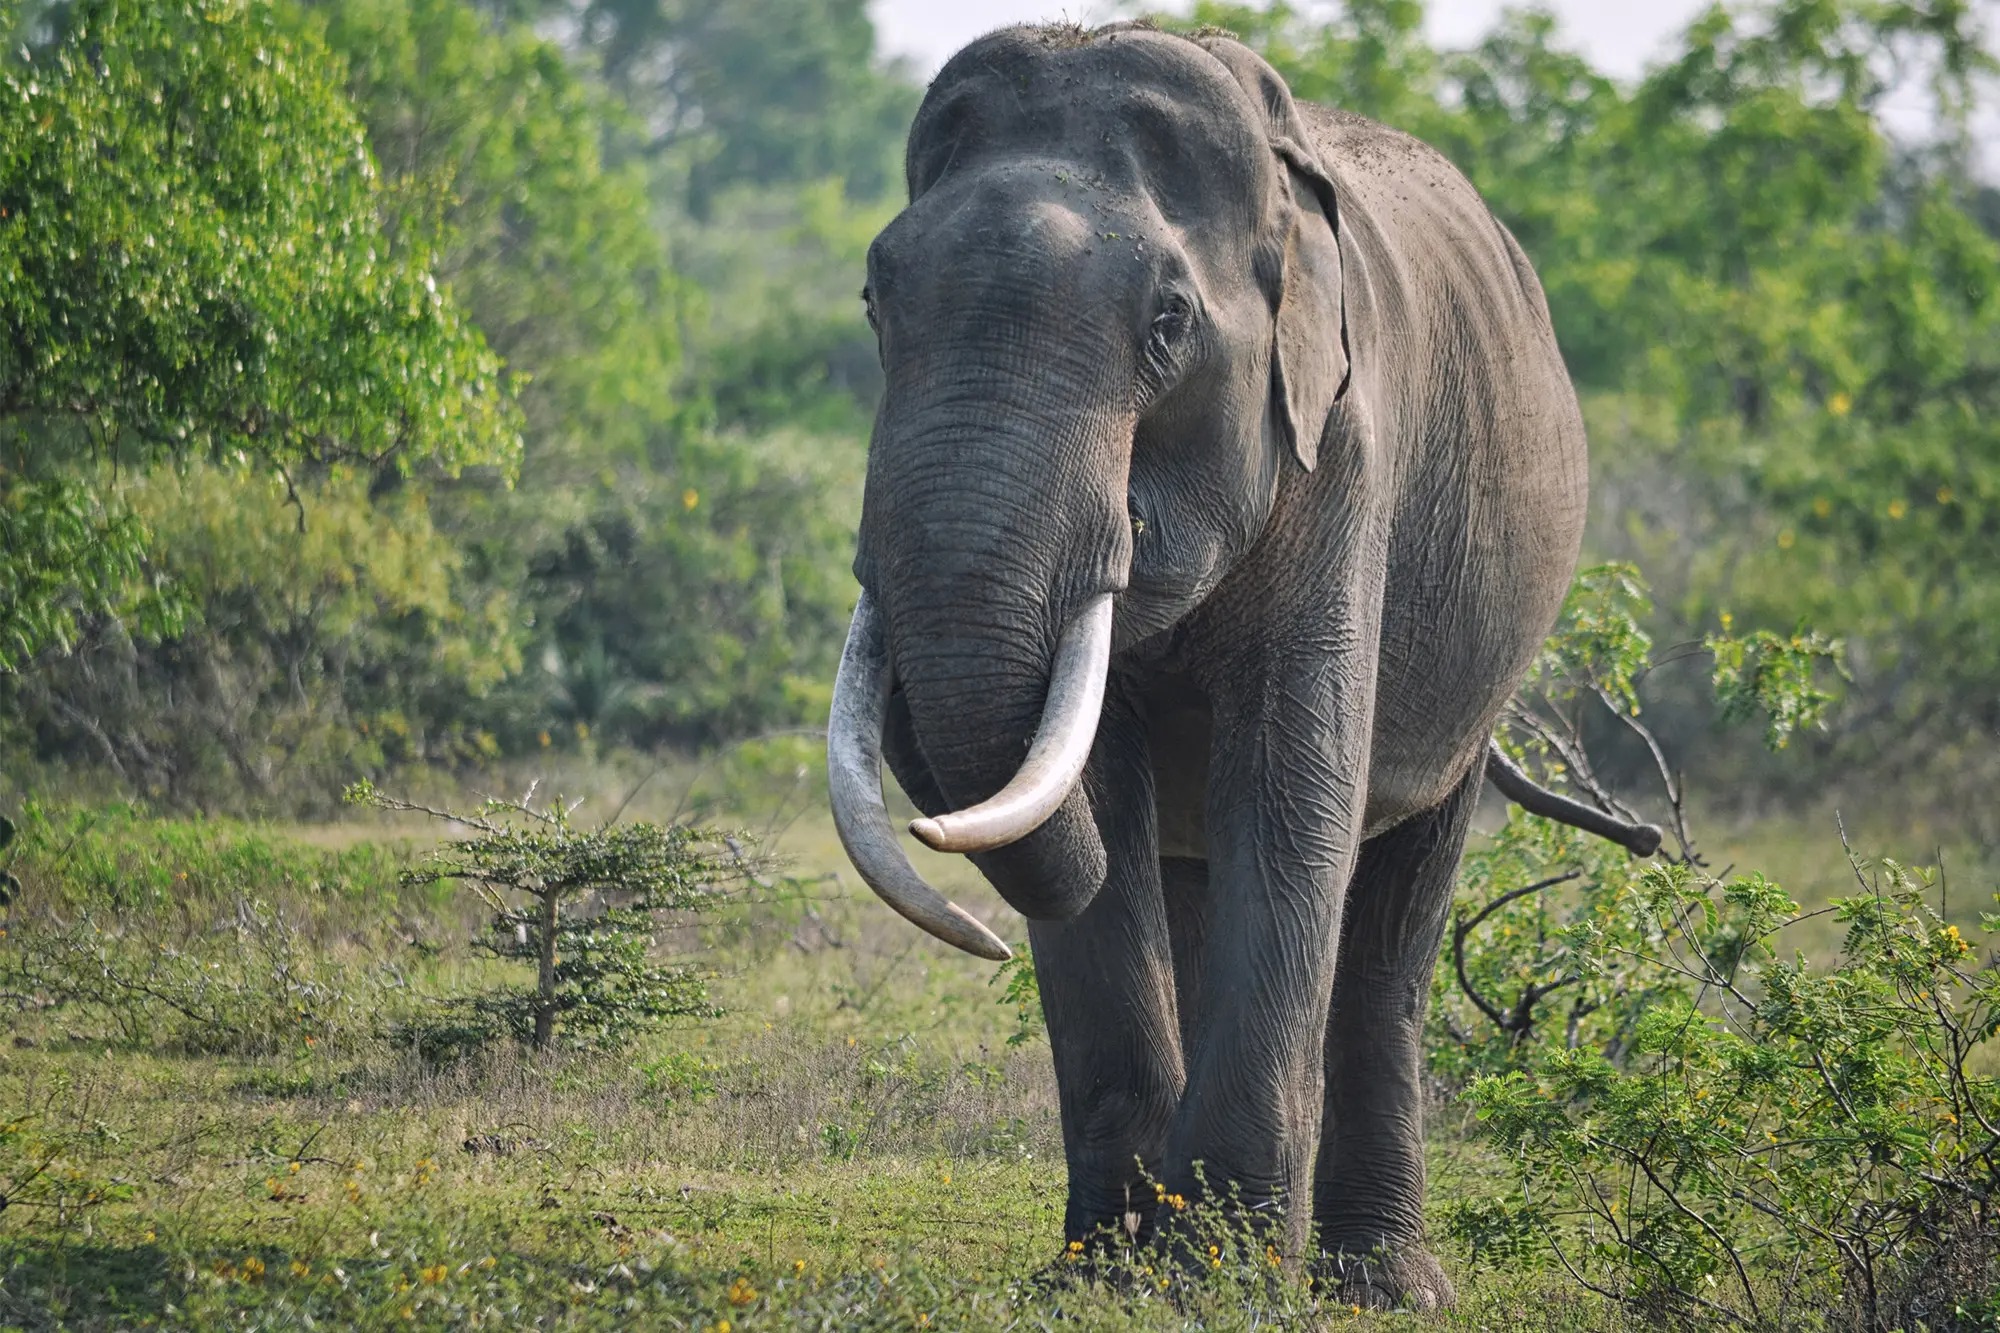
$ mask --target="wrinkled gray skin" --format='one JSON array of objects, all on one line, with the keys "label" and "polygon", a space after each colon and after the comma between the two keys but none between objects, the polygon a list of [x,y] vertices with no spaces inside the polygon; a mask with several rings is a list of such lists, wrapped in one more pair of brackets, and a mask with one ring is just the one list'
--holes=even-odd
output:
[{"label": "wrinkled gray skin", "polygon": [[1056,1067],[1070,1180],[1066,1236],[1091,1243],[1131,1207],[1153,1233],[1153,1180],[1182,1195],[1232,1188],[1293,1254],[1316,1223],[1320,1267],[1362,1301],[1445,1305],[1452,1287],[1424,1245],[1421,1040],[1429,983],[1490,729],[1552,624],[1577,558],[1586,494],[1585,437],[1537,279],[1517,245],[1455,169],[1427,146],[1363,118],[1295,101],[1277,74],[1243,45],[1123,27],[1002,30],[962,50],[932,84],[908,139],[909,204],[870,249],[867,292],[887,381],[872,443],[855,573],[886,616],[895,680],[885,747],[894,776],[927,814],[983,801],[1010,778],[1036,728],[1057,635],[1088,597],[1117,592],[1110,688],[1087,774],[1053,817],[1021,841],[973,859],[1029,924]]}]

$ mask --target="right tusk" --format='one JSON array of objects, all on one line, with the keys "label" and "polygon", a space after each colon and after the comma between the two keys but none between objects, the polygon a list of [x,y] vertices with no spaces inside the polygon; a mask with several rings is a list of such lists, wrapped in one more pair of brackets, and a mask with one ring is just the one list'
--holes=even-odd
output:
[{"label": "right tusk", "polygon": [[828,736],[828,768],[832,813],[842,844],[860,875],[883,901],[915,925],[943,941],[982,958],[1003,962],[1012,956],[1010,948],[986,926],[926,883],[912,866],[899,843],[881,795],[881,744],[892,677],[883,628],[868,595],[864,590],[855,610],[835,682]]},{"label": "right tusk", "polygon": [[1114,612],[1113,594],[1095,596],[1067,625],[1057,645],[1041,721],[1021,768],[999,793],[973,807],[911,822],[910,831],[934,850],[961,853],[990,850],[1013,843],[1042,825],[1062,805],[1080,778],[1095,743],[1107,681]]}]

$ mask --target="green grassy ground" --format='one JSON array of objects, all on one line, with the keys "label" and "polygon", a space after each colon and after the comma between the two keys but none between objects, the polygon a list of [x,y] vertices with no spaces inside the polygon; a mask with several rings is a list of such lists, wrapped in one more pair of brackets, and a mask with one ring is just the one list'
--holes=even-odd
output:
[{"label": "green grassy ground", "polygon": [[[672,942],[709,963],[726,1017],[661,1033],[616,1057],[571,1055],[536,1061],[507,1051],[439,1070],[382,1036],[388,1021],[491,970],[464,946],[475,916],[449,897],[414,898],[386,886],[307,903],[299,885],[271,884],[329,969],[319,981],[350,986],[345,1032],[259,1051],[198,1053],[183,1038],[121,1040],[58,1009],[21,1011],[0,1056],[0,1328],[246,1327],[859,1328],[1417,1328],[1551,1330],[1612,1328],[1622,1317],[1539,1262],[1503,1275],[1446,1252],[1463,1300],[1449,1318],[1360,1314],[1251,1253],[1226,1250],[1203,1279],[1161,1293],[1155,1273],[1135,1274],[1122,1291],[1054,1286],[1037,1276],[1058,1259],[1063,1180],[1053,1083],[1042,1039],[1008,1045],[1018,1026],[989,966],[921,938],[857,888],[823,819],[811,812],[767,827],[802,887],[751,895]],[[1431,1121],[1434,1199],[1506,1191],[1508,1172],[1475,1142],[1459,1108],[1441,1106]],[[923,869],[1012,938],[1021,931],[963,862],[925,857]],[[132,909],[174,915],[185,938],[230,930],[224,898],[205,887],[175,905]],[[354,823],[306,836],[321,847],[426,831]],[[671,785],[634,806],[655,817],[673,812]]]}]

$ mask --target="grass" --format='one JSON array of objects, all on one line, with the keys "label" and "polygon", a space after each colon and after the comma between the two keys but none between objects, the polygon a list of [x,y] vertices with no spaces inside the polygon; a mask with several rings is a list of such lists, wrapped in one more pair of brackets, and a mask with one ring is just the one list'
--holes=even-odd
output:
[{"label": "grass", "polygon": [[[1135,1278],[1128,1291],[1049,1284],[1040,1275],[1057,1261],[1063,1193],[1061,1140],[1045,1042],[1007,1045],[1016,1024],[988,965],[922,938],[858,889],[815,802],[799,797],[767,830],[798,879],[677,932],[670,946],[708,961],[726,1018],[662,1031],[621,1055],[530,1058],[508,1050],[438,1069],[384,1037],[396,1016],[491,977],[463,943],[477,915],[467,903],[399,891],[366,844],[425,836],[409,824],[269,833],[270,857],[240,857],[208,881],[156,864],[130,882],[183,887],[171,902],[143,894],[120,918],[169,920],[183,943],[246,938],[238,902],[248,889],[289,912],[320,963],[345,980],[344,1037],[299,1035],[253,1054],[124,1039],[62,1007],[16,1013],[0,1065],[0,1328],[669,1328],[1245,1329],[1275,1327],[1560,1330],[1613,1328],[1624,1318],[1539,1261],[1498,1273],[1446,1251],[1462,1305],[1446,1318],[1356,1313],[1244,1253],[1165,1296]],[[1463,1111],[1446,1105],[1432,1117],[1433,1200],[1505,1192],[1509,1173],[1471,1136]],[[1016,940],[1021,928],[963,862],[920,854],[934,881]],[[285,851],[338,858],[347,880],[271,872]],[[204,867],[200,841],[139,839],[132,846]],[[673,782],[633,803],[656,818],[682,805]],[[30,897],[60,889],[61,868],[29,881]]]}]

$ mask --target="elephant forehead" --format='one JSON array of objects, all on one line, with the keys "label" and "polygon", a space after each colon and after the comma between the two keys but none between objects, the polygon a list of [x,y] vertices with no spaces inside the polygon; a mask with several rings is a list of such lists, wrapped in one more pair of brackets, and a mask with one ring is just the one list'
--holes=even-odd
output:
[{"label": "elephant forehead", "polygon": [[1082,282],[1089,275],[1122,279],[1135,262],[1132,248],[1100,244],[1132,227],[1135,215],[1114,205],[1103,193],[1074,190],[1075,164],[1023,157],[952,178],[901,213],[876,239],[869,252],[870,277],[880,298],[909,300],[930,286],[945,284],[955,298],[967,295],[967,283],[980,277],[1026,295],[1052,296],[1063,284]]},{"label": "elephant forehead", "polygon": [[1125,30],[1093,37],[1058,29],[1068,40],[1050,40],[1048,29],[1015,28],[982,39],[954,57],[931,87],[911,131],[907,163],[913,199],[952,175],[1018,156],[1068,159],[1088,169],[1106,185],[1144,190],[1169,217],[1180,218],[1259,205],[1277,175],[1261,120],[1248,94],[1217,58],[1186,39],[1146,30]]}]

